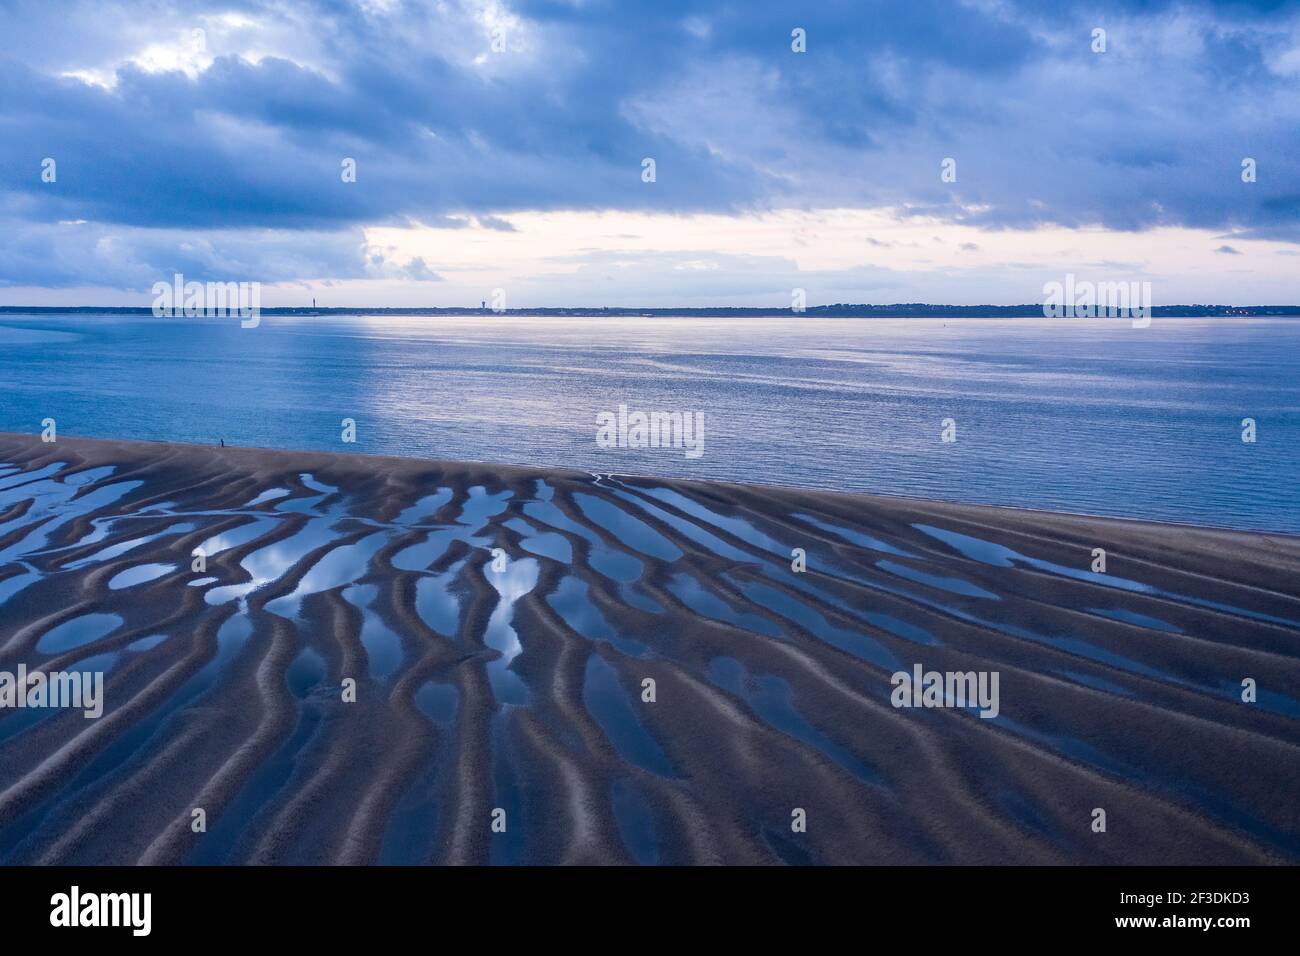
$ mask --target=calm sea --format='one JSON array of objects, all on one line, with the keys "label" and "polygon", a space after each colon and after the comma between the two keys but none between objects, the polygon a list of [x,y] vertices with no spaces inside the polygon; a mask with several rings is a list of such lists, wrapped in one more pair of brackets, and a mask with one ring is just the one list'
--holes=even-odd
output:
[{"label": "calm sea", "polygon": [[[1144,330],[1119,320],[768,319],[330,318],[263,317],[261,327],[241,330],[238,321],[79,315],[0,316],[0,430],[37,433],[44,417],[56,418],[60,434],[343,451],[578,467],[599,471],[751,481],[1300,532],[1300,320],[1156,320]],[[681,450],[602,449],[596,445],[596,416],[623,403],[633,410],[704,413],[704,454],[689,460]],[[341,442],[342,419],[357,421],[357,443]],[[1241,441],[1243,418],[1257,421],[1257,442]],[[943,419],[956,420],[956,442],[939,441]]]}]

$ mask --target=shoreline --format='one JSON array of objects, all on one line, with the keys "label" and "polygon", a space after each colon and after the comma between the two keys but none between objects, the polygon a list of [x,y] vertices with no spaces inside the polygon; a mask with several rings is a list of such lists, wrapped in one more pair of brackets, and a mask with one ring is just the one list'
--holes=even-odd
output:
[{"label": "shoreline", "polygon": [[[539,476],[556,473],[574,476],[606,476],[644,482],[709,486],[770,489],[795,495],[804,494],[839,496],[882,503],[901,502],[909,505],[980,509],[1026,515],[1041,518],[1057,517],[1123,523],[1164,529],[1249,535],[1268,539],[1279,538],[1300,545],[1300,533],[1271,529],[1242,528],[1226,525],[1204,524],[1113,514],[1027,507],[1004,504],[902,495],[876,491],[857,491],[754,480],[746,481],[706,478],[683,478],[622,471],[591,471],[586,469],[466,458],[446,459],[340,450],[286,449],[260,446],[220,445],[159,439],[119,439],[65,434],[58,441],[129,446],[161,446],[180,449],[215,449],[219,451],[243,451],[257,455],[334,456],[398,463],[418,463],[448,468],[463,466],[505,470],[514,473],[532,472]],[[0,441],[40,441],[36,436],[25,433],[0,431]]]},{"label": "shoreline", "polygon": [[[357,316],[362,315],[432,317],[497,316],[511,318],[789,318],[794,315],[818,318],[944,319],[977,318],[1046,318],[1042,302],[1001,306],[986,304],[979,305],[895,304],[886,305],[844,304],[829,306],[810,306],[796,313],[789,308],[728,307],[718,308],[609,307],[605,308],[555,307],[495,309],[450,306],[438,307],[328,307],[280,306],[260,308],[260,315],[295,317]],[[1153,307],[1153,318],[1300,318],[1300,305],[1174,305]],[[37,315],[66,313],[151,316],[152,306],[0,306],[0,314]]]}]

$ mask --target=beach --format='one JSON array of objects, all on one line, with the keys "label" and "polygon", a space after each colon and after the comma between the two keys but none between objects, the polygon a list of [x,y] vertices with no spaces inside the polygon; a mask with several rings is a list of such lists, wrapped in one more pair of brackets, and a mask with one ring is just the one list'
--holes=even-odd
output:
[{"label": "beach", "polygon": [[[102,672],[103,715],[67,708],[0,709],[0,860],[6,863],[473,864],[1243,864],[1300,862],[1300,537],[778,486],[345,454],[0,434],[0,671]],[[897,674],[996,674],[997,706],[899,705]]]}]

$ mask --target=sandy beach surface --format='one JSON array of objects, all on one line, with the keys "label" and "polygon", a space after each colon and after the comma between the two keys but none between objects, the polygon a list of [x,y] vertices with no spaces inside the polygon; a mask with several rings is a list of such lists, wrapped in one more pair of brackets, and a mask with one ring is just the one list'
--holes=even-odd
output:
[{"label": "sandy beach surface", "polygon": [[[79,709],[0,709],[0,861],[8,863],[1048,863],[1242,864],[1300,862],[1300,538],[860,495],[351,455],[0,435],[0,672],[103,673],[103,716],[89,720]],[[998,675],[996,716],[971,706],[895,707],[893,674],[926,671]]]}]

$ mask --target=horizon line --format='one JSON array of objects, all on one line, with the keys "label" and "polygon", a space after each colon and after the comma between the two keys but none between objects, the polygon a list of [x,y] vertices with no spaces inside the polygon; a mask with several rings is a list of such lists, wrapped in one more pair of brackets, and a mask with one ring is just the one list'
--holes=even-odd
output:
[{"label": "horizon line", "polygon": [[[593,306],[548,306],[496,309],[485,307],[446,306],[271,306],[258,308],[261,315],[346,315],[379,314],[401,315],[552,316],[692,317],[833,315],[837,317],[875,316],[880,317],[1045,317],[1043,303],[959,305],[911,302],[884,304],[860,303],[839,303],[794,309],[790,307],[705,306],[676,307]],[[1166,318],[1300,316],[1300,305],[1286,304],[1231,305],[1194,303],[1149,307],[1151,315]],[[154,315],[152,306],[40,306],[0,305],[0,314],[53,314],[74,312],[128,315]],[[1104,309],[1099,308],[1097,318],[1105,318]],[[195,316],[174,317],[210,317],[201,312]],[[1090,316],[1063,316],[1069,318]]]}]

